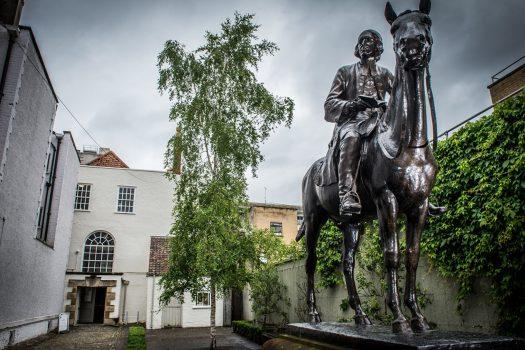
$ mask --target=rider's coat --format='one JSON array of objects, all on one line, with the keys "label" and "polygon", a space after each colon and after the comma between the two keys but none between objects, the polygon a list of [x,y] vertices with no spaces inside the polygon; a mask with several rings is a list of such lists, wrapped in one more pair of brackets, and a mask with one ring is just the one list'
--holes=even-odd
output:
[{"label": "rider's coat", "polygon": [[325,120],[336,123],[325,161],[321,169],[317,184],[321,186],[329,185],[337,182],[337,155],[340,140],[351,133],[355,133],[366,137],[374,128],[377,122],[377,113],[368,110],[364,112],[353,113],[347,118],[341,118],[342,111],[346,103],[353,100],[360,95],[369,95],[367,84],[373,84],[376,99],[384,99],[386,92],[391,93],[394,77],[390,71],[383,67],[376,65],[370,71],[360,62],[357,63],[341,67],[336,74],[329,93],[324,105],[325,111]]}]

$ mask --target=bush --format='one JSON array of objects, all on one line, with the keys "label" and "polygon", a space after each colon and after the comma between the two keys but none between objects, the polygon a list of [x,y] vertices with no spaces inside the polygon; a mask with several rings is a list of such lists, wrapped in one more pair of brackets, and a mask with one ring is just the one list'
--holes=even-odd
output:
[{"label": "bush", "polygon": [[127,349],[130,350],[145,350],[146,348],[145,334],[145,330],[143,327],[139,326],[133,326],[129,328],[128,338]]},{"label": "bush", "polygon": [[247,338],[252,341],[262,345],[268,338],[264,336],[262,327],[252,322],[243,320],[233,321],[232,324],[234,332],[242,336]]}]

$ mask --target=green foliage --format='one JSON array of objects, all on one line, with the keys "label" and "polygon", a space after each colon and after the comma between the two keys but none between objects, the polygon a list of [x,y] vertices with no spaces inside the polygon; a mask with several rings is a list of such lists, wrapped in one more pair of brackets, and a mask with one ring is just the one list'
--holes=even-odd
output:
[{"label": "green foliage", "polygon": [[266,339],[263,335],[263,328],[259,325],[253,323],[249,321],[241,320],[233,321],[232,324],[233,332],[237,333],[259,344],[263,344]]},{"label": "green foliage", "polygon": [[257,320],[262,320],[263,327],[267,324],[270,319],[270,316],[275,315],[281,318],[280,323],[287,323],[287,315],[285,311],[289,308],[290,304],[289,299],[285,298],[286,291],[286,287],[279,279],[276,267],[271,265],[256,270],[250,284],[251,289],[250,298],[253,302],[252,309]]},{"label": "green foliage", "polygon": [[261,142],[265,141],[276,127],[283,124],[289,126],[292,120],[293,104],[292,99],[273,96],[256,78],[255,74],[262,57],[276,53],[277,47],[273,42],[259,39],[256,35],[259,26],[253,23],[253,15],[243,15],[236,13],[233,19],[228,19],[222,24],[220,33],[205,32],[205,43],[194,51],[187,51],[180,42],[168,40],[158,58],[159,79],[158,86],[160,91],[167,94],[172,102],[170,118],[177,126],[177,134],[170,139],[166,153],[166,167],[173,170],[182,164],[182,173],[180,177],[169,171],[167,176],[177,181],[175,192],[174,221],[171,231],[171,251],[168,271],[161,280],[164,288],[161,298],[165,303],[175,296],[182,300],[184,291],[190,291],[193,295],[204,288],[211,288],[212,300],[216,289],[219,293],[232,288],[242,288],[250,279],[249,262],[256,261],[258,257],[250,238],[250,229],[248,221],[246,187],[246,173],[249,168],[254,173],[263,158],[260,149]]},{"label": "green foliage", "polygon": [[330,288],[342,283],[343,279],[341,269],[343,236],[340,230],[330,221],[325,224],[320,233],[317,246],[317,265],[316,270],[320,278],[319,285],[324,288]]},{"label": "green foliage", "polygon": [[525,324],[525,192],[525,96],[523,93],[496,106],[493,114],[466,125],[447,139],[440,142],[434,155],[441,169],[433,193],[433,200],[449,208],[443,216],[431,219],[422,238],[422,248],[443,275],[455,278],[459,283],[458,299],[464,298],[473,292],[473,282],[477,277],[484,276],[491,279],[492,296],[498,307],[500,332],[524,334]]},{"label": "green foliage", "polygon": [[286,286],[279,280],[276,265],[294,258],[297,253],[297,246],[293,245],[286,245],[283,241],[282,237],[277,236],[269,230],[254,229],[250,238],[254,246],[255,256],[260,257],[251,262],[252,275],[250,280],[252,308],[256,318],[265,326],[272,316],[277,316],[280,318],[279,322],[284,323],[288,320],[285,310],[289,309],[290,303],[289,298],[285,298],[286,290]]},{"label": "green foliage", "polygon": [[129,330],[127,344],[127,349],[130,350],[145,350],[146,348],[145,329],[141,326],[133,326],[129,328]]}]

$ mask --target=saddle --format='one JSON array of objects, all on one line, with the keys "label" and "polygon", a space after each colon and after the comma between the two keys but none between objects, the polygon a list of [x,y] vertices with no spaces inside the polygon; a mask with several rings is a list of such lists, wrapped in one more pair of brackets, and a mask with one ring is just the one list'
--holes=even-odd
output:
[{"label": "saddle", "polygon": [[[341,126],[336,126],[335,130],[326,155],[325,157],[321,159],[321,164],[317,168],[315,174],[315,184],[318,186],[328,186],[338,182],[338,171],[337,167],[339,155],[339,145],[341,134]],[[360,137],[361,146],[360,155],[361,160],[366,159],[370,139],[375,132],[379,123],[379,116],[376,112],[376,114],[367,119],[356,126],[356,130]]]}]

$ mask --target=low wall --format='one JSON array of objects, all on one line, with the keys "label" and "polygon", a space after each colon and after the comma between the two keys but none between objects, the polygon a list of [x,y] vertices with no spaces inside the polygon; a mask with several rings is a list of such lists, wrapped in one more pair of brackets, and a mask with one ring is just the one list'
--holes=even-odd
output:
[{"label": "low wall", "polygon": [[[429,322],[435,323],[439,329],[485,332],[490,333],[494,332],[496,319],[496,308],[490,301],[488,294],[489,282],[482,280],[477,281],[475,287],[476,294],[470,297],[462,303],[462,313],[458,313],[456,297],[458,288],[453,280],[441,277],[429,264],[426,259],[422,258],[418,270],[418,283],[430,298],[431,302],[422,310]],[[297,322],[306,321],[304,317],[306,309],[305,292],[306,275],[304,266],[305,260],[285,263],[278,267],[278,272],[281,280],[287,287],[287,296],[290,300],[290,307],[287,311],[290,322]],[[343,318],[352,320],[354,310],[341,311],[340,306],[342,300],[347,297],[345,285],[340,285],[333,288],[323,289],[318,287],[317,300],[318,308],[323,321],[337,321]],[[366,276],[378,285],[379,280],[371,276]],[[405,315],[410,316],[409,312],[405,309]],[[380,304],[384,305],[386,303],[381,299]],[[249,294],[244,296],[249,299]]]}]

